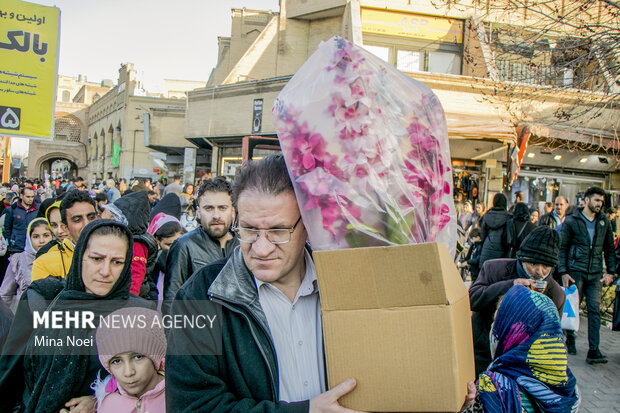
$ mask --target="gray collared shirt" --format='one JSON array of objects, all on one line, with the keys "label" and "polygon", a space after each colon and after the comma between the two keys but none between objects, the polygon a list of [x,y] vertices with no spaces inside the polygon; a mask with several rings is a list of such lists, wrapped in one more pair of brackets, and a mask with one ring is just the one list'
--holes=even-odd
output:
[{"label": "gray collared shirt", "polygon": [[306,269],[304,277],[292,303],[280,290],[268,283],[263,282],[255,278],[258,289],[259,301],[267,320],[275,348],[278,362],[280,400],[290,402],[308,400],[325,391],[325,383],[322,326],[320,311],[320,301],[315,268],[309,253],[305,250],[305,259]]}]

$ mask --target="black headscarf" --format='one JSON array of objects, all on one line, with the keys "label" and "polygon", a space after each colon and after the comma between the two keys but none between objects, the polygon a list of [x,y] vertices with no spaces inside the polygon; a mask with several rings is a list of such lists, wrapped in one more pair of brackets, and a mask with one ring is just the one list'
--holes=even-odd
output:
[{"label": "black headscarf", "polygon": [[147,192],[143,191],[138,192],[133,192],[123,196],[115,201],[114,204],[116,206],[122,211],[128,222],[128,227],[133,235],[141,235],[145,233],[151,221],[149,218],[150,210],[150,205]]},{"label": "black headscarf", "polygon": [[515,205],[513,213],[513,219],[516,221],[529,221],[530,219],[530,212],[529,208],[526,204],[522,202],[519,202],[515,204]]},{"label": "black headscarf", "polygon": [[[95,328],[100,318],[119,308],[129,306],[138,306],[147,307],[151,306],[148,302],[130,294],[131,276],[130,268],[133,248],[132,234],[126,226],[111,220],[96,220],[87,225],[83,230],[75,247],[72,264],[66,279],[66,288],[59,293],[46,310],[78,311],[87,310],[95,314]],[[26,387],[24,394],[24,411],[40,413],[60,410],[69,399],[91,394],[90,385],[96,378],[98,371],[102,369],[97,356],[95,348],[62,346],[57,350],[48,348],[43,356],[34,344],[35,331],[28,342],[24,362],[24,375]],[[126,234],[128,241],[123,268],[119,277],[109,292],[103,296],[87,293],[82,276],[82,260],[92,233],[103,226],[114,226],[119,228]],[[47,337],[65,339],[67,335],[79,339],[87,339],[94,337],[95,331],[89,328],[45,330]]]},{"label": "black headscarf", "polygon": [[181,206],[179,196],[175,193],[169,193],[162,198],[152,210],[150,216],[150,223],[154,217],[154,216],[161,212],[174,217],[180,220],[181,212]]}]

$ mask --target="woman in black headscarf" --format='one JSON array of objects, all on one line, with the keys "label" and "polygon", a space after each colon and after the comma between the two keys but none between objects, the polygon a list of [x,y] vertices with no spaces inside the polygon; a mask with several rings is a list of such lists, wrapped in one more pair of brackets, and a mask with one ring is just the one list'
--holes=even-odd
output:
[{"label": "woman in black headscarf", "polygon": [[[149,302],[129,293],[131,281],[130,267],[132,259],[132,235],[125,225],[109,220],[98,220],[86,225],[75,247],[71,268],[66,279],[66,287],[57,294],[46,311],[93,313],[95,328],[100,318],[119,308],[132,306],[151,307]],[[101,367],[94,344],[79,346],[69,343],[67,336],[74,341],[87,340],[94,336],[95,330],[82,324],[79,328],[67,326],[61,329],[37,329],[31,335],[26,346],[23,364],[24,391],[9,396],[23,397],[21,412],[57,412],[64,408],[77,407],[92,409],[94,402],[90,385],[96,378]],[[55,345],[42,345],[36,341],[43,335]],[[64,341],[61,345],[57,345],[59,339]]]},{"label": "woman in black headscarf", "polygon": [[528,206],[523,202],[516,203],[514,208],[513,217],[508,220],[507,225],[507,242],[509,249],[508,258],[515,258],[524,239],[536,228],[535,224],[530,221],[530,211]]}]

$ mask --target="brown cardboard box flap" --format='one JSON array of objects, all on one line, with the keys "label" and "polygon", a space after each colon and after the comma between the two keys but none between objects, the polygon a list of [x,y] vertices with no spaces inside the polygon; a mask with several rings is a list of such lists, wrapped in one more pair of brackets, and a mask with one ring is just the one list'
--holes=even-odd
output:
[{"label": "brown cardboard box flap", "polygon": [[446,282],[446,272],[458,272],[447,249],[442,243],[417,244],[414,249],[409,245],[350,249],[327,251],[316,251],[313,255],[318,277],[322,309],[326,311],[337,310],[396,308],[426,305],[444,305],[455,302],[468,294],[463,283]]},{"label": "brown cardboard box flap", "polygon": [[314,256],[320,292],[328,378],[331,387],[353,376],[358,382],[356,389],[339,400],[341,405],[355,410],[373,412],[434,412],[457,411],[466,398],[467,382],[474,379],[473,345],[468,294],[451,256],[443,244],[424,244],[314,252]]}]

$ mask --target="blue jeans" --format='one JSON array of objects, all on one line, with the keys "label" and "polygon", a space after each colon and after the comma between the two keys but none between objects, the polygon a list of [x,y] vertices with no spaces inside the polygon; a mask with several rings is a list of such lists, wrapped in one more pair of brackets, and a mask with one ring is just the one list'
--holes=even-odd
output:
[{"label": "blue jeans", "polygon": [[[578,290],[580,303],[585,297],[588,316],[588,336],[589,350],[598,350],[600,342],[600,327],[601,323],[600,310],[600,306],[602,290],[602,282],[601,284],[602,273],[591,274],[574,272],[569,275],[574,279]],[[566,334],[575,338],[575,332],[569,330]]]}]

